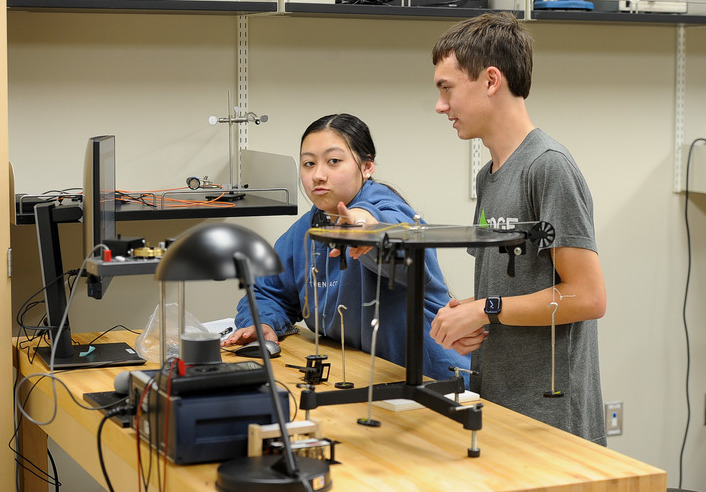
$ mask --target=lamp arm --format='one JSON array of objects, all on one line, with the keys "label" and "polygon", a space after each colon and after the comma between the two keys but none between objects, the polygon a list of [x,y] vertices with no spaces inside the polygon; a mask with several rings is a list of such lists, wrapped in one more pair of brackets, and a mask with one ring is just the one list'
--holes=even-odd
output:
[{"label": "lamp arm", "polygon": [[242,286],[245,288],[249,306],[260,346],[260,355],[264,364],[270,388],[270,393],[280,429],[282,441],[284,448],[284,455],[285,473],[291,477],[299,477],[299,470],[291,445],[286,427],[285,419],[280,400],[277,395],[276,389],[276,385],[273,374],[269,353],[265,348],[265,339],[259,316],[253,287],[254,283],[251,272],[249,259],[240,253],[235,253],[234,258],[236,266],[236,271]]}]

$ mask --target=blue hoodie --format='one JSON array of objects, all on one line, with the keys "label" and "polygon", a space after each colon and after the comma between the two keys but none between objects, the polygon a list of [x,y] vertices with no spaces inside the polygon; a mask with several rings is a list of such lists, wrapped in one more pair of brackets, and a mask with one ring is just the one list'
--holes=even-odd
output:
[{"label": "blue hoodie", "polygon": [[[315,299],[311,269],[313,260],[317,268],[316,279],[318,286],[319,334],[337,341],[341,341],[341,321],[338,310],[339,305],[343,305],[345,344],[370,353],[372,338],[371,322],[375,315],[375,300],[377,296],[378,271],[376,248],[357,260],[347,257],[347,269],[340,271],[340,258],[329,258],[330,247],[321,242],[305,239],[317,207],[313,208],[294,223],[274,244],[285,271],[279,275],[258,278],[254,288],[261,322],[272,327],[277,334],[281,335],[294,324],[302,320],[307,297],[309,306],[305,323],[311,331],[315,331]],[[427,249],[425,263],[425,324],[423,374],[434,379],[443,380],[451,376],[450,365],[470,369],[470,355],[463,356],[452,350],[444,349],[429,336],[432,321],[439,309],[447,304],[450,298],[434,249]],[[390,291],[387,279],[383,279],[380,286],[379,326],[377,336],[376,355],[399,365],[405,366],[407,279],[405,267],[397,267],[394,288]],[[380,223],[413,223],[414,211],[405,201],[387,186],[368,179],[354,199],[348,204],[348,208],[362,208],[372,214]],[[254,325],[245,296],[238,304],[235,322],[239,328]],[[383,277],[388,269],[383,268]]]}]

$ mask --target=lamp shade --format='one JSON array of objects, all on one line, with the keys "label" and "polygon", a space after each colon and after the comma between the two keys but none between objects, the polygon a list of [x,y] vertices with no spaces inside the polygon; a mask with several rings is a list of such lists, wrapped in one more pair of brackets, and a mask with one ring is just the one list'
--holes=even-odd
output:
[{"label": "lamp shade", "polygon": [[236,256],[247,258],[251,277],[268,276],[283,272],[282,263],[274,248],[261,237],[249,229],[234,224],[224,223],[205,223],[192,228],[181,234],[168,248],[156,270],[156,279],[162,281],[219,280],[234,278],[242,279],[248,272],[238,271]]}]

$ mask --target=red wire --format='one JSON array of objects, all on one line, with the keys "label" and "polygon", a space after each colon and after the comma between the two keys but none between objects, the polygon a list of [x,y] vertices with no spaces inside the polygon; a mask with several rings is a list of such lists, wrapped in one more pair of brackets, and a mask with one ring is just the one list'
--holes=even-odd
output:
[{"label": "red wire", "polygon": [[141,452],[140,447],[140,421],[141,411],[144,399],[148,392],[151,386],[150,382],[147,383],[141,395],[136,413],[136,428],[137,459],[138,479],[138,492],[141,491],[141,487],[142,481],[141,479],[142,473]]},{"label": "red wire", "polygon": [[165,414],[165,424],[164,447],[164,490],[166,490],[167,468],[168,441],[169,435],[169,425],[170,403],[171,387],[173,372],[174,367],[179,360],[178,358],[174,358],[171,362],[170,367],[167,384],[167,400]]}]

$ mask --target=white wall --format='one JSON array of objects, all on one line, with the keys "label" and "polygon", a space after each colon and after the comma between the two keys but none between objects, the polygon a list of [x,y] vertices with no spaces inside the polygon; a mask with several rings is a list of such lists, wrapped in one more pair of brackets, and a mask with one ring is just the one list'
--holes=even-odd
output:
[{"label": "white wall", "polygon": [[[673,193],[675,26],[557,23],[530,23],[536,38],[535,78],[528,104],[534,122],[570,148],[593,190],[598,243],[608,289],[609,311],[599,324],[604,399],[624,401],[624,435],[609,438],[609,447],[666,470],[670,488],[678,485],[679,458],[686,421],[686,338],[681,316],[687,275],[687,250],[683,195]],[[209,127],[208,115],[225,116],[227,90],[236,91],[236,18],[227,16],[58,14],[9,12],[10,157],[15,167],[17,191],[30,193],[81,185],[81,165],[87,137],[103,133],[117,134],[118,185],[131,191],[182,186],[187,175],[227,177],[227,132],[223,125]],[[250,148],[296,156],[300,135],[307,124],[323,114],[345,111],[358,115],[370,125],[378,148],[378,178],[397,187],[431,223],[469,224],[471,219],[469,143],[458,140],[446,119],[433,111],[436,96],[429,50],[437,37],[452,23],[444,21],[258,17],[249,18],[250,110],[271,116],[267,124],[249,127]],[[704,331],[706,280],[706,197],[693,194],[689,212],[693,260],[687,312],[691,350],[690,370],[691,422],[684,455],[682,487],[706,490],[704,404],[706,389],[706,337]],[[114,279],[103,302],[78,296],[70,317],[75,330],[100,331],[118,323],[141,330],[157,301],[157,285],[148,277]],[[688,29],[686,141],[706,136],[706,123],[701,116],[706,106],[706,33],[697,27]],[[15,258],[13,305],[16,310],[26,297],[40,287],[33,228],[13,227]],[[236,294],[234,285],[204,284],[187,290],[188,309],[204,321],[230,315]],[[439,252],[451,289],[457,296],[472,296],[472,260],[460,250]],[[142,235],[155,242],[184,230],[195,221],[122,223],[123,234]],[[273,240],[294,220],[293,216],[233,219]],[[78,266],[81,228],[76,224],[61,227],[66,268]],[[301,196],[301,210],[309,207]]]}]

